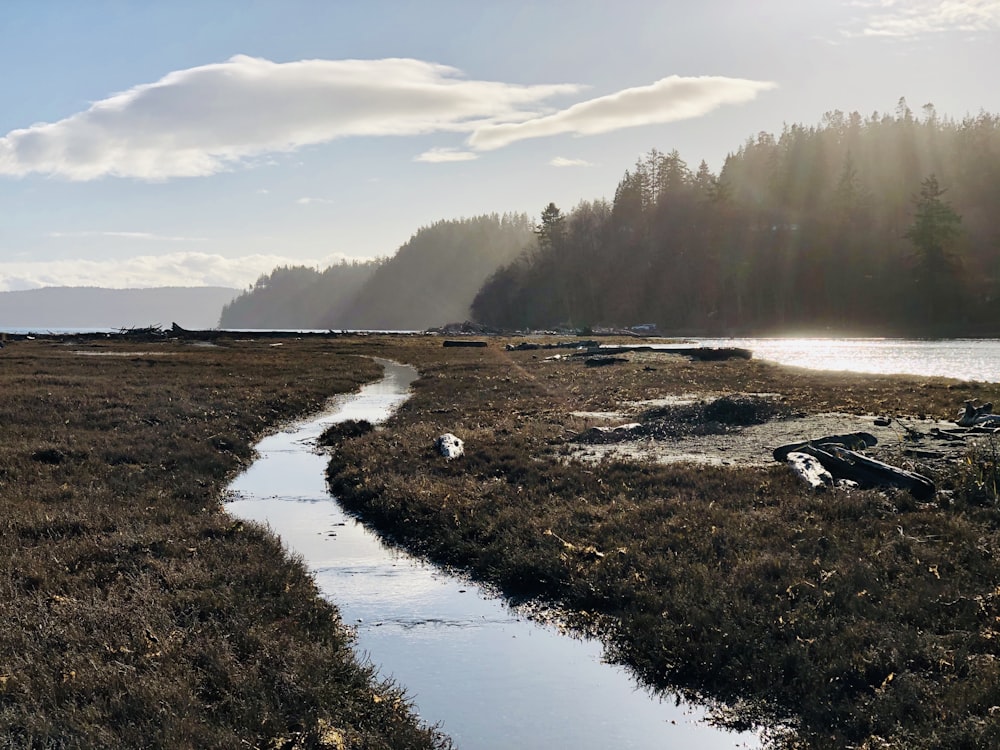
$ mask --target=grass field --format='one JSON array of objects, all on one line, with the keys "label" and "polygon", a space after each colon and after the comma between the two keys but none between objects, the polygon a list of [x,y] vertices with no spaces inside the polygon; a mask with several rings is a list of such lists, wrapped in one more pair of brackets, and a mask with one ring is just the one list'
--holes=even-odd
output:
[{"label": "grass field", "polygon": [[11,342],[0,353],[0,495],[3,499],[0,544],[0,748],[426,748],[447,746],[448,741],[417,722],[398,688],[375,679],[371,668],[358,663],[334,607],[319,598],[311,577],[265,529],[232,521],[219,502],[226,483],[252,459],[252,443],[289,419],[317,409],[330,397],[379,376],[374,363],[325,344],[299,341],[220,341],[218,347],[161,342],[34,341]]},{"label": "grass field", "polygon": [[[933,476],[948,499],[920,504],[904,493],[870,491],[808,493],[784,467],[574,461],[590,412],[618,411],[623,404],[701,394],[777,394],[775,415],[835,413],[952,417],[964,399],[1000,401],[1000,387],[943,380],[814,373],[752,361],[694,362],[671,356],[593,368],[576,359],[547,361],[537,352],[505,352],[500,339],[481,349],[443,348],[438,337],[376,337],[242,340],[219,337],[212,347],[172,341],[15,341],[0,352],[0,492],[5,506],[0,528],[0,747],[108,748],[423,748],[448,746],[448,740],[415,720],[398,686],[382,684],[355,658],[334,606],[320,599],[309,575],[264,529],[235,521],[221,511],[221,492],[262,435],[379,375],[370,355],[412,363],[421,373],[412,397],[390,421],[374,431],[333,434],[330,482],[347,505],[386,535],[439,563],[461,567],[516,598],[548,605],[567,623],[602,635],[612,655],[648,683],[716,703],[732,724],[764,723],[775,747],[992,747],[1000,743],[1000,512],[996,505],[996,457],[987,449]],[[433,451],[433,438],[450,430],[465,441],[466,456],[447,462]]]}]

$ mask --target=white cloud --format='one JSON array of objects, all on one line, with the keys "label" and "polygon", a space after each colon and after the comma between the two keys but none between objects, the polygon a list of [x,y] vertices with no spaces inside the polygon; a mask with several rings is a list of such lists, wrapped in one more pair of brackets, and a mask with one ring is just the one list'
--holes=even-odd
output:
[{"label": "white cloud", "polygon": [[443,132],[468,133],[471,150],[436,148],[415,157],[423,163],[474,160],[474,151],[492,150],[523,139],[565,133],[583,135],[701,116],[724,104],[748,102],[773,83],[718,77],[687,78],[669,77],[648,86],[627,89],[555,112],[542,104],[553,97],[576,93],[585,87],[575,84],[525,85],[465,79],[456,68],[412,59],[350,60],[307,60],[285,63],[239,55],[226,61],[173,72],[153,83],[139,85],[99,101],[83,111],[53,123],[40,123],[0,136],[0,175],[20,176],[37,173],[79,180],[116,176],[155,181],[176,177],[209,175],[243,164],[267,164],[273,154],[353,136],[404,136]]},{"label": "white cloud", "polygon": [[908,38],[949,31],[972,32],[994,31],[1000,29],[1000,0],[908,0],[904,2],[897,0],[877,0],[864,5],[872,14],[861,22],[862,30],[851,35],[882,37]]},{"label": "white cloud", "polygon": [[487,124],[474,131],[466,142],[477,150],[498,149],[520,140],[569,133],[577,135],[592,135],[635,126],[661,124],[702,116],[723,105],[749,102],[761,92],[777,87],[775,83],[722,77],[686,77],[670,76],[647,86],[637,87],[578,103],[558,112],[517,123]]},{"label": "white cloud", "polygon": [[577,92],[582,87],[571,84],[529,86],[463,79],[455,68],[412,59],[351,60],[309,60],[281,63],[240,55],[225,62],[171,72],[155,83],[140,85],[97,102],[86,110],[54,123],[42,123],[9,132],[0,139],[0,174],[19,176],[35,172],[84,181],[110,175],[151,180],[214,174],[251,158],[351,136],[415,135],[441,131],[468,132],[483,124],[525,120],[538,114],[537,105],[550,97]]},{"label": "white cloud", "polygon": [[593,166],[593,164],[583,159],[573,159],[562,157],[556,157],[549,161],[549,166],[560,167],[586,167]]},{"label": "white cloud", "polygon": [[0,262],[0,292],[51,286],[95,286],[107,288],[142,288],[166,286],[221,286],[242,289],[279,266],[302,266],[326,268],[347,256],[337,255],[319,259],[306,259],[260,254],[237,257],[226,257],[216,254],[189,252],[180,252],[156,256],[148,255],[112,260],[69,259],[52,261],[22,261]]},{"label": "white cloud", "polygon": [[337,201],[328,198],[308,197],[302,197],[296,200],[296,203],[300,205],[323,204],[333,204]]},{"label": "white cloud", "polygon": [[49,237],[61,239],[75,239],[91,237],[116,238],[131,240],[144,240],[160,242],[204,242],[207,238],[197,237],[158,235],[154,233],[126,231],[98,231],[87,230],[66,232],[56,231],[48,233]]},{"label": "white cloud", "polygon": [[478,155],[472,152],[451,148],[435,147],[415,157],[413,161],[433,163],[441,163],[467,161],[477,159]]}]

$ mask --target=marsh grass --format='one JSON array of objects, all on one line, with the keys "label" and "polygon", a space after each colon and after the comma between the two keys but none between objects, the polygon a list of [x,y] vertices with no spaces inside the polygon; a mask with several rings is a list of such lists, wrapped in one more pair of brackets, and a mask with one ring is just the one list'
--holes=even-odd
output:
[{"label": "marsh grass", "polygon": [[[784,467],[737,468],[610,462],[594,465],[567,461],[559,451],[582,428],[574,410],[615,411],[622,403],[690,394],[778,393],[783,410],[948,418],[965,398],[998,399],[999,387],[953,381],[810,372],[741,361],[692,363],[678,358],[597,368],[536,358],[524,351],[440,349],[413,341],[383,344],[378,353],[416,364],[422,373],[413,397],[384,428],[337,443],[328,473],[332,487],[345,503],[388,536],[440,563],[464,568],[516,598],[542,600],[564,609],[568,621],[600,633],[614,657],[651,685],[727,705],[734,724],[763,723],[774,747],[991,747],[1000,744],[1000,509],[967,491],[971,485],[959,474],[934,477],[955,492],[950,507],[916,503],[906,494],[863,491],[809,494]],[[447,462],[433,451],[433,439],[446,430],[465,440],[466,456]]]},{"label": "marsh grass", "polygon": [[[252,459],[252,445],[266,433],[379,375],[371,360],[350,356],[350,347],[322,341],[285,341],[280,348],[256,341],[220,340],[218,347],[195,347],[174,342],[143,343],[144,354],[129,354],[129,343],[34,341],[11,342],[0,355],[0,495],[3,499],[0,546],[0,748],[226,748],[243,747],[326,748],[428,748],[448,745],[446,739],[418,723],[400,689],[379,679],[353,656],[350,637],[333,606],[320,598],[311,576],[263,527],[234,520],[223,512],[220,498],[227,482]],[[115,356],[79,356],[78,349]]]}]

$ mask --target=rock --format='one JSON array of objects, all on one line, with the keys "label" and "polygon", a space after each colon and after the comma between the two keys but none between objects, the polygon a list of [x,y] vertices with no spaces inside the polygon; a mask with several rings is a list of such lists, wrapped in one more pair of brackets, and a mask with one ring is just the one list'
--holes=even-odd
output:
[{"label": "rock", "polygon": [[450,460],[464,455],[464,442],[460,439],[451,433],[446,433],[435,439],[435,447],[441,455]]}]

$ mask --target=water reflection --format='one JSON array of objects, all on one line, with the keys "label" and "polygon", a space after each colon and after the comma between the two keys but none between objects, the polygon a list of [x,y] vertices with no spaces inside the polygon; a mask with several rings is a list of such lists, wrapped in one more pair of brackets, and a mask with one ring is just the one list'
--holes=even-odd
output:
[{"label": "water reflection", "polygon": [[954,339],[932,340],[892,339],[776,338],[702,339],[697,342],[705,346],[731,346],[751,349],[755,358],[789,365],[817,369],[850,371],[880,374],[910,374],[922,376],[937,376],[988,382],[1000,382],[1000,339]]},{"label": "water reflection", "polygon": [[340,401],[330,415],[267,438],[257,446],[261,458],[229,487],[235,499],[226,508],[237,517],[267,523],[310,567],[322,592],[337,604],[345,621],[358,629],[358,647],[379,665],[383,674],[405,685],[420,714],[431,723],[440,722],[459,748],[476,750],[555,747],[596,748],[707,748],[758,747],[754,735],[733,734],[706,725],[701,709],[665,703],[638,687],[626,670],[601,662],[602,650],[598,642],[568,638],[513,611],[480,587],[388,548],[349,516],[328,496],[323,477],[326,459],[311,450],[312,441],[331,423],[351,419],[384,420],[403,400],[416,372],[385,361],[386,379]]}]

